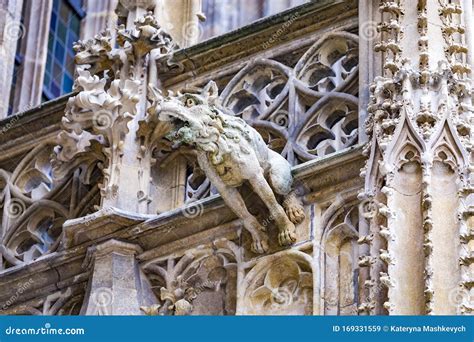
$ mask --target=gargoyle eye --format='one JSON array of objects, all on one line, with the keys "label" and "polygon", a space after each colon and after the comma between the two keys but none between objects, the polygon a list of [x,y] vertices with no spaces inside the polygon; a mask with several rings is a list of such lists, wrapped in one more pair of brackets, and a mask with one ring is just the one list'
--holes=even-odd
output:
[{"label": "gargoyle eye", "polygon": [[185,103],[187,107],[191,107],[195,105],[196,105],[196,101],[192,98],[187,98]]}]

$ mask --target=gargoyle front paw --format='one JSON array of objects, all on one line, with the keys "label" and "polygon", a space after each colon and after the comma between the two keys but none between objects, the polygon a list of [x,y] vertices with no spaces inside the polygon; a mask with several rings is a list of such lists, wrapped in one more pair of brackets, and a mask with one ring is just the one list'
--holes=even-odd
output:
[{"label": "gargoyle front paw", "polygon": [[253,240],[251,248],[253,252],[258,254],[262,254],[267,252],[269,247],[267,238],[253,238]]},{"label": "gargoyle front paw", "polygon": [[291,228],[287,227],[285,228],[280,230],[278,237],[279,241],[280,246],[285,246],[293,244],[296,240],[296,234],[294,228]]},{"label": "gargoyle front paw", "polygon": [[305,215],[304,210],[302,206],[298,204],[294,204],[287,206],[285,209],[287,215],[291,222],[295,224],[299,224],[300,223],[305,219]]},{"label": "gargoyle front paw", "polygon": [[286,198],[283,204],[286,214],[290,221],[294,223],[294,224],[298,224],[302,222],[305,218],[305,214],[304,209],[300,201],[296,196],[295,193],[291,192]]}]

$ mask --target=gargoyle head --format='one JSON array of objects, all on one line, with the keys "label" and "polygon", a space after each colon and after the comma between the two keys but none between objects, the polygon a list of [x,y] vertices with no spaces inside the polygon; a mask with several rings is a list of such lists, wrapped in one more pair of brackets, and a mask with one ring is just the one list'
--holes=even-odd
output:
[{"label": "gargoyle head", "polygon": [[216,107],[218,92],[216,84],[211,80],[203,89],[200,93],[188,93],[165,97],[160,103],[157,111],[160,121],[170,123],[171,130],[166,136],[167,139],[175,143],[180,143],[190,145],[201,145],[206,139],[206,142],[213,140],[213,136],[218,137],[223,130],[222,123],[219,117],[219,113]]}]

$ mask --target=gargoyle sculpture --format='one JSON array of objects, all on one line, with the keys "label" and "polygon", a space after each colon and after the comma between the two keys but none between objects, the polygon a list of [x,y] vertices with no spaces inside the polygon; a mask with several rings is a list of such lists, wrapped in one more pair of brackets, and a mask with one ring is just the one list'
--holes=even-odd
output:
[{"label": "gargoyle sculpture", "polygon": [[[258,132],[240,118],[229,114],[229,111],[218,104],[218,86],[212,81],[204,87],[200,94],[185,93],[156,99],[148,112],[157,115],[160,122],[166,122],[167,128],[165,138],[169,140],[176,146],[187,145],[196,151],[198,165],[218,191],[228,206],[242,221],[244,226],[253,237],[252,250],[257,253],[265,253],[268,248],[268,239],[263,226],[248,210],[238,189],[246,182],[268,207],[271,217],[275,222],[279,230],[278,238],[280,245],[288,245],[296,242],[295,225],[304,219],[304,211],[292,189],[293,181],[290,164],[280,155],[268,147]],[[282,200],[282,206],[277,199]]]}]

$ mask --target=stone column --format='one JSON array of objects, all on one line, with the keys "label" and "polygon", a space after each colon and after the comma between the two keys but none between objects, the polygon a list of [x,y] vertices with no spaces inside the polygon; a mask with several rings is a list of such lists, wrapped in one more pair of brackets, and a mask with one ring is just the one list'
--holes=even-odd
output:
[{"label": "stone column", "polygon": [[8,113],[8,108],[14,68],[15,62],[15,56],[18,40],[21,39],[24,34],[24,28],[20,22],[23,0],[2,0],[0,3],[0,119],[5,118]]},{"label": "stone column", "polygon": [[[359,143],[366,143],[368,138],[364,128],[367,117],[367,109],[370,99],[370,85],[376,74],[380,76],[381,58],[373,50],[378,37],[377,24],[381,17],[378,8],[378,3],[371,0],[359,0],[359,131]],[[370,228],[367,219],[364,206],[366,202],[359,208],[359,234],[370,238],[360,240],[359,254],[362,256],[362,266],[359,270],[359,300],[360,304],[358,310],[360,315],[365,315],[376,309],[373,305],[372,298],[379,295],[369,288],[372,281],[369,267],[364,267],[364,263],[370,262],[370,243],[376,246],[377,240],[372,243],[373,239],[370,233]],[[363,201],[365,194],[361,193]]]},{"label": "stone column", "polygon": [[[203,33],[204,39],[226,33],[238,27],[242,13],[236,13],[235,8],[237,8],[237,4],[238,0],[207,0],[203,5],[203,11],[205,11],[206,17],[206,21],[203,26]],[[262,16],[261,14],[264,10],[262,1],[251,1],[251,6],[246,6],[246,11],[250,11],[254,10],[254,15],[258,13],[258,17]]]},{"label": "stone column", "polygon": [[367,136],[364,127],[365,121],[367,117],[367,109],[370,99],[370,85],[376,76],[380,76],[381,72],[381,56],[374,52],[374,45],[376,44],[379,35],[377,25],[381,18],[377,2],[372,0],[359,0],[359,131],[359,143],[367,142]]},{"label": "stone column", "polygon": [[87,0],[85,4],[86,13],[87,13],[86,17],[82,20],[81,25],[81,39],[88,39],[92,38],[97,34],[107,28],[113,28],[116,23],[117,17],[115,14],[115,9],[118,3],[118,0],[109,0],[103,1],[91,0]]},{"label": "stone column", "polygon": [[18,72],[15,93],[14,111],[24,111],[40,104],[42,100],[42,95],[45,67],[47,58],[48,38],[52,8],[52,0],[39,1],[31,0],[24,0],[27,2],[25,20],[26,33],[23,44],[24,48],[24,53],[22,66]]},{"label": "stone column", "polygon": [[110,240],[95,247],[90,248],[84,263],[84,267],[92,270],[87,291],[81,312],[81,314],[90,315],[139,315],[143,314],[140,309],[141,306],[150,306],[156,303],[156,299],[152,291],[147,279],[139,267],[135,257],[141,250],[139,246],[132,244],[115,240]]},{"label": "stone column", "polygon": [[157,0],[157,4],[155,8],[155,14],[160,24],[172,37],[175,42],[181,47],[187,47],[197,43],[202,35],[202,29],[199,25],[199,20],[203,20],[204,18],[201,12],[201,0]]},{"label": "stone column", "polygon": [[473,8],[474,4],[472,0],[463,0],[463,10],[464,18],[463,18],[465,23],[470,23],[472,24],[465,25],[466,29],[465,38],[466,36],[466,43],[469,49],[468,54],[468,61],[471,66],[474,62],[474,51],[473,47],[474,43],[473,30],[472,23],[474,19],[473,16]]},{"label": "stone column", "polygon": [[265,9],[265,11],[264,15],[266,16],[275,14],[283,11],[287,9],[291,6],[292,1],[288,0],[274,1],[269,0],[271,1],[264,1],[263,5]]},{"label": "stone column", "polygon": [[366,304],[372,314],[453,314],[471,311],[466,301],[473,285],[471,267],[474,260],[470,255],[472,237],[469,204],[472,186],[470,179],[472,138],[472,118],[470,69],[465,29],[472,22],[464,22],[463,7],[466,2],[461,0],[453,1],[401,1],[377,1],[382,20],[376,25],[381,39],[373,48],[382,58],[382,75],[373,79],[366,126],[369,143],[365,151],[368,161],[362,173],[366,180],[365,193],[361,196],[365,203],[365,213],[370,229],[370,238],[365,239],[370,246],[370,255],[361,260],[361,266],[370,268],[370,278],[367,282],[371,295]]}]

